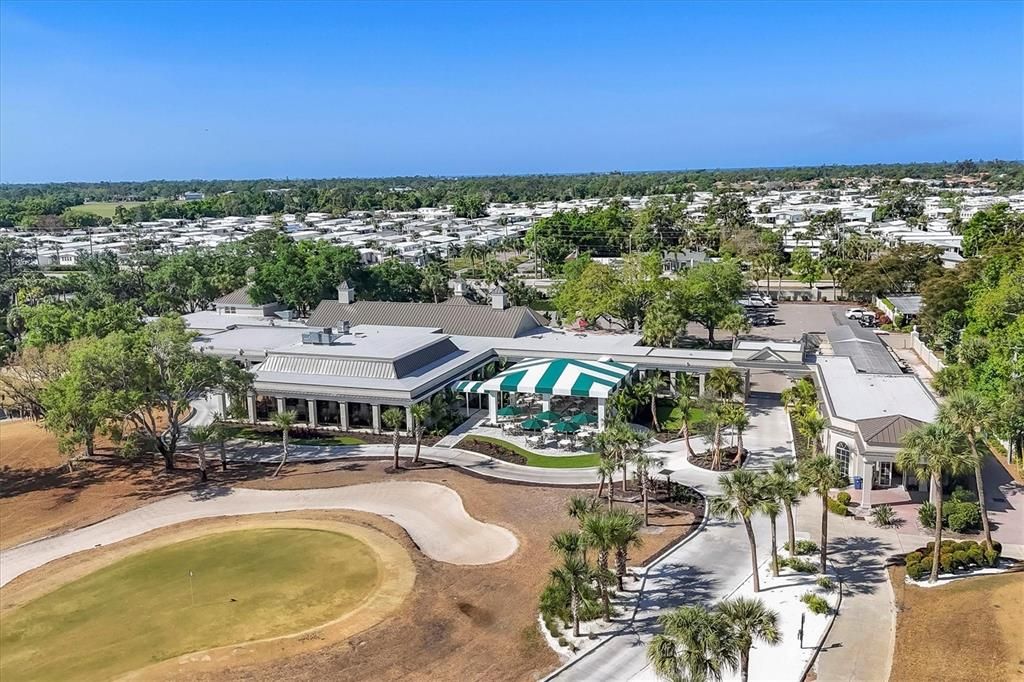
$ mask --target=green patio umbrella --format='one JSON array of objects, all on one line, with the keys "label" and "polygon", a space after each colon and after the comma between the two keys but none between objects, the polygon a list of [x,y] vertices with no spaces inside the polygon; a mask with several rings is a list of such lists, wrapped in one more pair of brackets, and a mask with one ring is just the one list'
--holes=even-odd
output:
[{"label": "green patio umbrella", "polygon": [[509,405],[502,408],[497,411],[498,416],[517,416],[521,414],[522,410],[518,407],[513,405]]},{"label": "green patio umbrella", "polygon": [[567,421],[561,421],[553,426],[553,430],[558,433],[573,433],[579,430],[580,428],[577,424]]},{"label": "green patio umbrella", "polygon": [[531,418],[523,421],[521,426],[524,430],[533,431],[540,431],[544,429],[548,426],[547,422],[543,420],[535,418]]},{"label": "green patio umbrella", "polygon": [[561,420],[561,415],[553,411],[545,411],[535,415],[535,418],[538,419],[550,422],[555,422]]},{"label": "green patio umbrella", "polygon": [[577,425],[583,425],[596,423],[599,421],[597,416],[591,413],[581,412],[570,418],[570,422]]}]

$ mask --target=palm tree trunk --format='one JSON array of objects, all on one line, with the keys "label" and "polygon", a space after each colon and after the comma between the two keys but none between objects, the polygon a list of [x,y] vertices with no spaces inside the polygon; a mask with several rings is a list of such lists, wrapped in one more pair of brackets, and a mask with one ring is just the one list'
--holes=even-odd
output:
[{"label": "palm tree trunk", "polygon": [[599,499],[601,498],[604,492],[604,488],[606,480],[606,475],[602,470],[599,484],[599,488],[595,496]]},{"label": "palm tree trunk", "polygon": [[400,440],[399,431],[397,427],[394,432],[393,439],[394,454],[393,465],[394,470],[398,470],[400,465],[399,461],[400,445]]},{"label": "palm tree trunk", "polygon": [[608,509],[610,512],[613,508],[613,483],[610,477],[609,478],[607,494]]},{"label": "palm tree trunk", "polygon": [[795,526],[792,505],[786,502],[785,509],[787,518],[789,551],[792,556],[795,556]]},{"label": "palm tree trunk", "polygon": [[649,485],[646,474],[641,481],[641,490],[643,502],[643,521],[644,527],[649,527]]},{"label": "palm tree trunk", "polygon": [[748,682],[749,662],[749,649],[743,648],[740,652],[741,682]]},{"label": "palm tree trunk", "polygon": [[778,577],[779,573],[777,550],[776,527],[776,516],[770,516],[771,534],[771,552],[773,576]]},{"label": "palm tree trunk", "polygon": [[600,549],[597,560],[600,573],[600,586],[602,598],[605,622],[610,622],[610,600],[608,586],[606,578],[608,571],[608,549]]},{"label": "palm tree trunk", "polygon": [[571,609],[573,624],[573,636],[577,638],[580,636],[579,625],[580,625],[579,608],[579,598],[577,593],[574,589],[571,596]]},{"label": "palm tree trunk", "polygon": [[205,482],[208,480],[207,467],[207,463],[205,455],[205,446],[201,445],[198,450],[197,459],[201,482]]},{"label": "palm tree trunk", "polygon": [[719,470],[721,465],[721,425],[716,425],[713,442],[712,470]]},{"label": "palm tree trunk", "polygon": [[690,437],[689,426],[688,422],[684,421],[682,429],[683,431],[683,435],[689,456],[694,456],[695,454],[691,444]]},{"label": "palm tree trunk", "polygon": [[622,475],[621,488],[623,492],[627,492],[627,463],[623,461],[622,465]]},{"label": "palm tree trunk", "polygon": [[228,461],[226,451],[226,447],[225,443],[222,439],[219,443],[219,451],[222,471],[228,471]]},{"label": "palm tree trunk", "polygon": [[750,548],[754,593],[759,592],[759,576],[756,549],[756,542],[749,518],[744,517],[743,521],[747,535]]},{"label": "palm tree trunk", "polygon": [[282,438],[282,457],[280,462],[273,475],[273,477],[277,477],[280,473],[287,460],[288,452],[288,436],[287,429],[284,428]]},{"label": "palm tree trunk", "polygon": [[650,407],[652,418],[652,423],[655,432],[660,431],[660,426],[657,417],[656,394],[652,389],[651,401],[650,402]]},{"label": "palm tree trunk", "polygon": [[937,473],[932,473],[931,488],[937,492],[935,507],[935,523],[933,557],[932,566],[929,583],[933,583],[937,582],[939,572],[942,535],[942,496],[941,479]]},{"label": "palm tree trunk", "polygon": [[824,574],[826,571],[827,549],[827,538],[828,510],[827,506],[828,492],[827,490],[820,495],[822,504],[821,531],[820,558],[820,572]]},{"label": "palm tree trunk", "polygon": [[974,460],[975,466],[976,485],[978,497],[978,501],[985,540],[990,549],[992,545],[991,531],[987,511],[982,466],[982,460],[979,455],[975,438],[973,435],[969,438],[969,442]]},{"label": "palm tree trunk", "polygon": [[422,443],[422,431],[417,428],[416,437],[416,441],[414,457],[412,461],[413,464],[417,464],[419,463],[421,447]]},{"label": "palm tree trunk", "polygon": [[738,429],[737,434],[737,452],[734,458],[733,463],[734,466],[740,466],[742,462],[743,446],[742,435],[742,431]]}]

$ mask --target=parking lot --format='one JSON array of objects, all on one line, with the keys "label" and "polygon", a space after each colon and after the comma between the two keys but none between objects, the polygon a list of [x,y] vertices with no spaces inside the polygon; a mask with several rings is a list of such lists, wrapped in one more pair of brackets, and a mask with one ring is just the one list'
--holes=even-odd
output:
[{"label": "parking lot", "polygon": [[[843,312],[850,306],[841,304],[799,303],[782,303],[772,310],[776,319],[774,325],[752,327],[747,336],[783,340],[799,340],[804,332],[815,333],[824,333],[831,329],[847,323]],[[706,331],[700,325],[692,324],[688,327],[688,334],[698,337],[706,337]],[[716,339],[727,339],[731,335],[723,330],[716,330]]]}]

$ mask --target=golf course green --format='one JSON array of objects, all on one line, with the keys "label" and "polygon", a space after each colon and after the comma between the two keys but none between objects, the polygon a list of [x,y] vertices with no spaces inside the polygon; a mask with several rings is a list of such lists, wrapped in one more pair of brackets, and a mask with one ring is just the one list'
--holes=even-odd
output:
[{"label": "golf course green", "polygon": [[337,619],[357,606],[377,589],[381,579],[377,555],[368,545],[348,535],[319,529],[276,527],[223,532],[160,547],[125,558],[6,613],[0,621],[0,680],[88,680],[107,679],[178,655],[219,646],[295,633]]}]

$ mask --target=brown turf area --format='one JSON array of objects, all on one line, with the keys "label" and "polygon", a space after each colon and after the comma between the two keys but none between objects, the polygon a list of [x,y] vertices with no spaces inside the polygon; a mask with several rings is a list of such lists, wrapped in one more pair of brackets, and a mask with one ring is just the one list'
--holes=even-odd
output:
[{"label": "brown turf area", "polygon": [[896,567],[889,570],[896,597],[897,612],[896,639],[890,681],[895,682],[930,680],[938,682],[968,680],[975,682],[1004,682],[1008,680],[1024,680],[1024,587],[1024,572],[966,578],[941,587],[925,588],[904,584],[904,568]]},{"label": "brown turf area", "polygon": [[[512,558],[489,566],[463,567],[426,559],[400,527],[373,514],[302,512],[303,517],[354,521],[372,526],[403,543],[417,568],[413,592],[391,618],[337,645],[327,641],[311,652],[307,641],[300,652],[284,647],[273,661],[248,664],[238,660],[228,669],[195,666],[187,673],[179,668],[175,677],[197,679],[275,679],[420,680],[454,679],[533,680],[557,666],[558,658],[545,644],[537,626],[537,599],[554,560],[547,546],[552,533],[574,527],[564,510],[568,497],[595,491],[514,485],[468,475],[452,468],[431,465],[394,474],[384,473],[389,461],[371,460],[288,466],[280,479],[267,480],[268,470],[260,467],[211,472],[211,483],[268,488],[322,488],[385,480],[424,480],[448,485],[460,494],[468,512],[476,518],[504,526],[515,533],[521,546]],[[164,473],[160,462],[137,464],[86,463],[74,474],[63,473],[52,437],[30,422],[6,422],[0,425],[0,484],[0,545],[7,547],[26,540],[94,522],[196,485],[195,470]],[[652,503],[652,526],[643,547],[631,553],[633,566],[689,532],[697,522],[692,513],[671,510]]]}]

